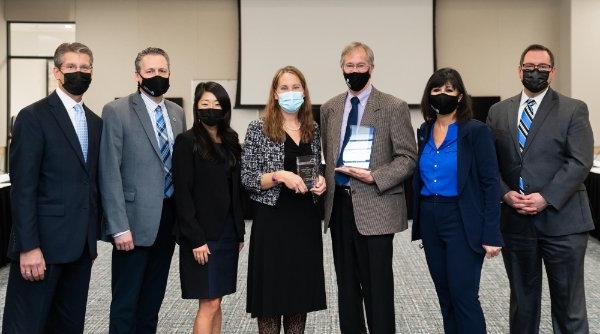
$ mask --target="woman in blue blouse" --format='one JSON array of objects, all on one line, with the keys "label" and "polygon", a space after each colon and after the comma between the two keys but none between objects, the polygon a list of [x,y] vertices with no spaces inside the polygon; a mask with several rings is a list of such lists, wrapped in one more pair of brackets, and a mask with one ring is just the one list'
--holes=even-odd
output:
[{"label": "woman in blue blouse", "polygon": [[419,158],[413,181],[415,203],[412,234],[413,240],[422,239],[429,270],[436,288],[443,318],[445,333],[486,333],[485,319],[479,300],[479,288],[482,265],[484,257],[492,258],[499,254],[503,243],[500,230],[500,189],[498,168],[494,145],[489,128],[483,123],[472,119],[470,100],[459,73],[453,69],[445,68],[435,72],[428,81],[422,98],[421,109],[425,121],[417,132],[419,151]]}]

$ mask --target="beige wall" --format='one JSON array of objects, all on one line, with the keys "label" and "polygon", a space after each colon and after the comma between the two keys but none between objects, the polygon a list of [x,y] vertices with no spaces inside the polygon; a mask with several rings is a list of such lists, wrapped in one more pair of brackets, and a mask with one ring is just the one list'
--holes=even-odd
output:
[{"label": "beige wall", "polygon": [[600,46],[600,2],[596,0],[571,0],[571,13],[573,18],[571,34],[571,56],[572,60],[571,71],[572,83],[571,92],[573,97],[583,100],[587,103],[590,113],[590,120],[594,133],[596,146],[600,146],[600,95],[598,92],[598,82]]},{"label": "beige wall", "polygon": [[157,46],[163,48],[169,54],[171,61],[171,87],[166,96],[183,97],[189,125],[191,120],[191,111],[190,86],[193,79],[208,78],[225,80],[237,79],[238,24],[236,0],[179,0],[175,1],[153,0],[108,0],[104,1],[90,0],[76,0],[75,15],[77,27],[77,40],[86,44],[93,50],[95,58],[93,83],[85,102],[99,114],[103,105],[112,99],[130,94],[136,89],[136,84],[133,80],[134,72],[134,59],[139,51],[149,46]]},{"label": "beige wall", "polygon": [[473,95],[500,95],[503,99],[517,94],[522,88],[516,72],[522,50],[528,45],[534,43],[541,43],[554,50],[557,59],[558,73],[557,80],[552,86],[563,92],[562,77],[564,71],[560,40],[560,22],[568,18],[560,10],[562,0],[437,0],[436,25],[437,59],[438,67],[454,67],[462,74],[468,91]]}]

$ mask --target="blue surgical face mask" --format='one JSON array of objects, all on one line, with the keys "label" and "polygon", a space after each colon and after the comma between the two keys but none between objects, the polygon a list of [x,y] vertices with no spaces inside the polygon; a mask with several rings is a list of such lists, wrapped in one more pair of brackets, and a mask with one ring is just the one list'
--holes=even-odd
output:
[{"label": "blue surgical face mask", "polygon": [[303,93],[294,91],[290,91],[284,93],[278,94],[278,101],[279,105],[285,112],[290,113],[296,113],[304,103],[304,98]]}]

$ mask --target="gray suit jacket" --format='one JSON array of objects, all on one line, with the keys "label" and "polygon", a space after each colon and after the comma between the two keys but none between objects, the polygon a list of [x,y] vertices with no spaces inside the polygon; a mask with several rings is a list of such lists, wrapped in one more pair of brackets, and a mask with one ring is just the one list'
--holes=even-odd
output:
[{"label": "gray suit jacket", "polygon": [[[407,211],[403,185],[403,181],[411,176],[415,167],[416,155],[416,143],[407,103],[391,95],[383,93],[373,87],[367,102],[360,126],[370,126],[375,128],[375,136],[371,154],[370,167],[376,184],[367,184],[354,179],[350,181],[355,220],[358,231],[363,235],[379,235],[396,233],[407,229]],[[324,158],[326,163],[325,176],[328,185],[325,201],[325,220],[324,229],[327,230],[331,216],[335,189],[335,168],[340,146],[340,137],[345,103],[347,92],[334,97],[321,106],[321,126]]]},{"label": "gray suit jacket", "polygon": [[[154,243],[159,227],[164,196],[164,167],[159,151],[155,133],[145,105],[139,93],[136,92],[126,97],[110,102],[104,106],[102,116],[104,123],[100,147],[99,180],[104,216],[101,232],[102,240],[112,242],[112,235],[127,230],[131,230],[135,246],[150,246]],[[184,112],[177,104],[165,100],[174,138],[186,129]]]},{"label": "gray suit jacket", "polygon": [[567,97],[549,89],[543,99],[534,118],[523,153],[519,153],[517,123],[521,94],[500,102],[492,106],[489,112],[487,121],[493,132],[501,175],[502,194],[518,189],[519,176],[523,177],[526,186],[525,193],[539,192],[548,203],[548,208],[534,216],[519,215],[513,208],[505,204],[502,205],[501,221],[502,231],[506,233],[532,233],[527,229],[533,223],[537,231],[547,236],[558,236],[584,232],[594,229],[587,193],[583,183],[589,172],[593,162],[593,135],[588,116],[587,105],[581,101]]}]

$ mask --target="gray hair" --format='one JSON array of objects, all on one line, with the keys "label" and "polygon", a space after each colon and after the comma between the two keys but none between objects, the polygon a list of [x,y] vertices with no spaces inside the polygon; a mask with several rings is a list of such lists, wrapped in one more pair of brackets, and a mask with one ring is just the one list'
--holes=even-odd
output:
[{"label": "gray hair", "polygon": [[94,64],[93,63],[93,55],[91,50],[85,45],[81,43],[77,42],[71,43],[63,43],[59,45],[55,51],[53,58],[54,66],[58,68],[62,67],[63,61],[63,57],[66,53],[70,52],[86,54],[90,57],[90,65]]},{"label": "gray hair", "polygon": [[344,57],[345,57],[349,54],[356,49],[361,48],[365,51],[368,57],[369,65],[372,66],[374,65],[374,54],[371,48],[367,45],[361,42],[355,41],[356,42],[352,42],[345,47],[342,51],[340,61],[340,66],[343,66],[344,62]]},{"label": "gray hair", "polygon": [[140,73],[139,72],[141,68],[140,64],[143,57],[147,55],[160,55],[164,57],[166,59],[168,67],[170,68],[170,62],[169,57],[165,51],[163,49],[155,47],[148,47],[138,53],[135,59],[134,65],[135,65],[136,72]]}]

